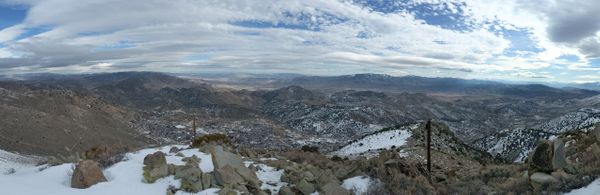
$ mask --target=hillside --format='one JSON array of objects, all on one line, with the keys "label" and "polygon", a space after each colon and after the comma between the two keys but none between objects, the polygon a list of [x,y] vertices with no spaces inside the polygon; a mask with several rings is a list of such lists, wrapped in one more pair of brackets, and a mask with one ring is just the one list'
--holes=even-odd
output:
[{"label": "hillside", "polygon": [[36,88],[30,86],[11,83],[0,83],[0,125],[0,148],[10,151],[16,151],[22,153],[44,155],[71,154],[78,151],[80,152],[92,146],[107,144],[119,144],[134,147],[141,147],[155,142],[145,137],[138,130],[134,129],[131,122],[134,118],[133,114],[122,108],[111,105],[95,97],[81,94],[73,91]]}]

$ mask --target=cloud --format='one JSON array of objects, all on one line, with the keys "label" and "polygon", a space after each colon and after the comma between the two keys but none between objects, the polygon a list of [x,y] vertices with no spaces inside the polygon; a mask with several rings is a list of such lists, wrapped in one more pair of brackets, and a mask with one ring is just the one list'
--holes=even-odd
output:
[{"label": "cloud", "polygon": [[[42,71],[64,72],[138,70],[178,70],[183,71],[227,70],[280,71],[304,73],[325,72],[336,74],[342,69],[347,72],[393,72],[414,74],[439,71],[467,72],[472,75],[485,78],[490,72],[499,71],[535,70],[549,68],[554,60],[563,55],[572,54],[582,58],[598,56],[597,41],[590,33],[597,29],[594,25],[573,32],[560,30],[572,28],[562,22],[583,17],[582,25],[595,19],[585,18],[593,9],[569,15],[577,6],[572,6],[562,12],[556,7],[569,5],[548,0],[541,5],[521,0],[491,1],[484,0],[439,2],[435,1],[390,2],[388,10],[371,4],[342,0],[305,0],[289,1],[267,0],[132,0],[128,1],[106,0],[64,0],[28,1],[8,0],[10,4],[23,4],[29,7],[27,17],[19,24],[0,31],[0,43],[7,46],[0,49],[0,70],[5,72]],[[508,29],[524,29],[531,38],[531,42],[543,51],[515,51],[519,56],[510,56],[505,53],[516,44],[500,31]],[[427,5],[458,25],[428,20],[425,10],[414,10],[417,5]],[[49,27],[48,31],[25,37],[27,29]]]}]

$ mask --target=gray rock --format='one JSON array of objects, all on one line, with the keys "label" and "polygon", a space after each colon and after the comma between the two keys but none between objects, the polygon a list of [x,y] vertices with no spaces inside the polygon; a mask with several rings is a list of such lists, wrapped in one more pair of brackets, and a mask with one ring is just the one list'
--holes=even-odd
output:
[{"label": "gray rock", "polygon": [[165,154],[159,151],[152,154],[147,155],[144,159],[143,164],[145,165],[143,168],[143,172],[144,180],[149,183],[153,183],[154,182],[158,179],[166,176],[169,175],[169,167],[166,162]]},{"label": "gray rock", "polygon": [[552,161],[553,169],[555,170],[564,169],[567,165],[565,150],[565,143],[560,139],[556,139],[553,144],[554,148]]},{"label": "gray rock", "polygon": [[309,171],[306,171],[302,173],[302,177],[306,180],[310,182],[314,182],[316,179],[314,175]]},{"label": "gray rock", "polygon": [[284,186],[279,190],[278,195],[295,195],[295,194],[291,189],[291,188],[287,186]]},{"label": "gray rock", "polygon": [[[255,188],[259,188],[261,183],[257,176],[255,172],[244,166],[241,156],[223,150],[223,146],[209,146],[208,150],[210,151],[212,158],[216,171],[215,175],[219,184],[225,183],[234,184],[248,183]],[[242,181],[238,181],[238,177],[242,178]],[[236,179],[234,180],[228,180],[230,179]]]},{"label": "gray rock", "polygon": [[207,189],[212,187],[216,187],[217,183],[215,178],[214,173],[203,173],[202,178],[202,184],[206,190]]},{"label": "gray rock", "polygon": [[323,186],[320,186],[320,192],[325,195],[350,195],[350,192],[334,182],[331,182]]},{"label": "gray rock", "polygon": [[200,159],[195,155],[194,155],[190,157],[186,157],[182,158],[182,162],[183,160],[186,164],[187,165],[198,167],[199,167],[199,162],[200,164],[201,159]]},{"label": "gray rock", "polygon": [[548,174],[540,172],[535,172],[537,173],[533,173],[530,177],[531,182],[539,184],[548,184],[556,182],[558,182],[558,180],[552,176]]},{"label": "gray rock", "polygon": [[327,170],[323,171],[317,180],[317,184],[321,186],[323,186],[327,184],[332,183],[339,184],[339,181],[335,175],[331,170]]},{"label": "gray rock", "polygon": [[243,177],[237,173],[237,171],[231,166],[227,165],[223,167],[215,170],[215,177],[218,185],[224,186],[225,185],[239,184],[246,183]]},{"label": "gray rock", "polygon": [[87,188],[100,182],[107,181],[101,169],[98,164],[94,161],[90,160],[85,160],[78,163],[72,175],[71,183],[71,187],[76,188],[81,188],[79,189]]},{"label": "gray rock", "polygon": [[544,140],[539,143],[533,152],[530,157],[529,164],[531,172],[540,172],[551,173],[553,170],[552,162],[553,154],[553,147],[551,142]]},{"label": "gray rock", "polygon": [[336,177],[339,179],[345,179],[351,177],[350,173],[351,174],[359,169],[358,164],[354,163],[350,164],[352,165],[346,166],[340,166],[335,172]]},{"label": "gray rock", "polygon": [[232,189],[229,187],[225,187],[221,189],[218,193],[220,195],[237,195],[237,192]]},{"label": "gray rock", "polygon": [[300,182],[296,184],[296,187],[302,194],[307,195],[308,195],[316,191],[316,188],[314,184],[310,183],[305,180],[301,180]]},{"label": "gray rock", "polygon": [[223,168],[227,165],[232,166],[230,167],[236,168],[245,167],[242,160],[241,156],[225,151],[224,151],[222,146],[212,146],[211,147],[207,149],[210,151],[215,169]]}]

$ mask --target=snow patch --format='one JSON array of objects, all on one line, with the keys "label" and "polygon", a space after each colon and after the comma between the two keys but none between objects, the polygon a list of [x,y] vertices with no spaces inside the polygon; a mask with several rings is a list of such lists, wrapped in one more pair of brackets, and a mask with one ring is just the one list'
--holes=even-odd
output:
[{"label": "snow patch", "polygon": [[347,156],[358,155],[367,152],[372,151],[376,151],[380,149],[390,149],[393,147],[399,147],[406,144],[408,138],[410,138],[412,134],[409,130],[401,129],[403,130],[392,130],[381,132],[375,134],[369,135],[350,144],[333,153],[334,155]]},{"label": "snow patch", "polygon": [[372,182],[372,178],[365,176],[358,176],[350,178],[349,178],[343,181],[342,187],[352,192],[357,195],[359,195],[367,193],[368,189]]},{"label": "snow patch", "polygon": [[587,186],[579,189],[573,190],[565,194],[568,195],[587,195],[596,194],[600,194],[600,179],[598,179],[596,180]]}]

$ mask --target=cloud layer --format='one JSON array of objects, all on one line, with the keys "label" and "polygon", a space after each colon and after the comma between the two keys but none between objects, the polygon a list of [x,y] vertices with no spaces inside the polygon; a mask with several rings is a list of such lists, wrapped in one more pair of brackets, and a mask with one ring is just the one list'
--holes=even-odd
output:
[{"label": "cloud layer", "polygon": [[182,72],[195,71],[227,71],[292,72],[312,74],[338,74],[364,72],[399,74],[416,74],[428,76],[456,76],[474,78],[568,81],[568,77],[600,74],[600,70],[593,60],[600,56],[600,18],[593,16],[600,11],[600,4],[595,1],[526,1],[522,0],[490,1],[485,0],[443,2],[419,0],[411,1],[382,1],[310,0],[294,1],[260,0],[133,0],[126,1],[108,0],[29,0],[25,1],[9,0],[0,3],[5,6],[24,6],[28,8],[25,19],[0,31],[0,71],[10,73],[39,72],[84,72],[138,70],[148,70]]}]

